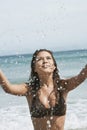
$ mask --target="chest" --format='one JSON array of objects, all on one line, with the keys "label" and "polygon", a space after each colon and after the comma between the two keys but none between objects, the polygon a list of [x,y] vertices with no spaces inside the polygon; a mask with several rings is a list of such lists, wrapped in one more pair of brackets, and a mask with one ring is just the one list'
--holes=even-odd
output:
[{"label": "chest", "polygon": [[41,103],[47,108],[54,107],[58,99],[59,98],[58,93],[56,93],[54,89],[47,89],[49,90],[45,89],[41,89],[40,91],[39,89],[38,96],[38,97]]}]

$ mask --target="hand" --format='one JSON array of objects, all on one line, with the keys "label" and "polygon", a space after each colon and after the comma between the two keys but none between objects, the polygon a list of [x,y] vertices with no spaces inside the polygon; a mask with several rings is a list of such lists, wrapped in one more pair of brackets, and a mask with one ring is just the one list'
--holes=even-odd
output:
[{"label": "hand", "polygon": [[1,75],[2,72],[0,68],[0,86],[2,84]]},{"label": "hand", "polygon": [[87,68],[87,63],[85,66],[86,70]]},{"label": "hand", "polygon": [[0,70],[0,84],[1,86],[4,82],[3,77],[3,73],[1,69]]},{"label": "hand", "polygon": [[84,69],[84,73],[85,73],[87,79],[87,64],[86,64]]}]

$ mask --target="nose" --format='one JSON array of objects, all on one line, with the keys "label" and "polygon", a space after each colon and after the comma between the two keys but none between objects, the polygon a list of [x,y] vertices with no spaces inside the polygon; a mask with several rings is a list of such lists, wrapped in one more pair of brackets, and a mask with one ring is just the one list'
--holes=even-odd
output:
[{"label": "nose", "polygon": [[43,63],[47,63],[47,59],[45,58],[43,58]]}]

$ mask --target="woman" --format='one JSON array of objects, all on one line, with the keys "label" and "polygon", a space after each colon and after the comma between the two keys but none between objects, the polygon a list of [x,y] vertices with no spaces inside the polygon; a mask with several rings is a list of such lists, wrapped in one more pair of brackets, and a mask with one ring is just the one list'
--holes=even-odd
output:
[{"label": "woman", "polygon": [[29,80],[29,83],[17,84],[12,84],[8,81],[6,77],[3,73],[4,72],[0,71],[0,83],[5,92],[15,95],[22,95],[26,96],[29,106],[31,117],[34,128],[34,130],[64,130],[64,126],[66,111],[66,102],[67,96],[70,91],[74,89],[82,83],[87,77],[87,64],[81,71],[77,76],[67,79],[61,79],[58,73],[57,65],[55,60],[53,56],[51,51],[44,49],[39,49],[41,50],[37,50],[33,55],[33,57],[31,63],[31,72]]}]

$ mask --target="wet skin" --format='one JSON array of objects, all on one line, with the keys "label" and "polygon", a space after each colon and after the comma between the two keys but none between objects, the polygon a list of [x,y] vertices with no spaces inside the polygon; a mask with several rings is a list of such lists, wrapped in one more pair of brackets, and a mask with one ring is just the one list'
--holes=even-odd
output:
[{"label": "wet skin", "polygon": [[[39,52],[39,54],[37,56],[35,63],[35,72],[37,72],[40,80],[40,88],[37,92],[37,95],[40,101],[44,106],[45,108],[49,108],[55,106],[56,100],[56,96],[55,92],[51,94],[51,93],[54,89],[53,77],[53,73],[55,69],[54,61],[53,60],[51,54],[45,51],[41,51],[43,52]],[[28,102],[29,108],[31,107],[32,99],[33,99],[33,95],[31,93],[31,87],[28,85],[24,83],[18,84],[13,84],[9,82],[9,81],[1,70],[0,71],[0,85],[1,85],[5,92],[9,93],[9,94],[26,96]],[[31,118],[34,128],[34,130],[64,130],[65,116],[65,115],[63,116],[46,116],[41,118],[37,118],[33,117]],[[63,96],[66,102],[67,98],[67,96],[70,91],[74,89],[82,83],[87,77],[87,65],[83,68],[77,76],[72,77],[68,79],[61,79],[61,84],[62,88],[66,88],[65,89],[63,92]]]}]

